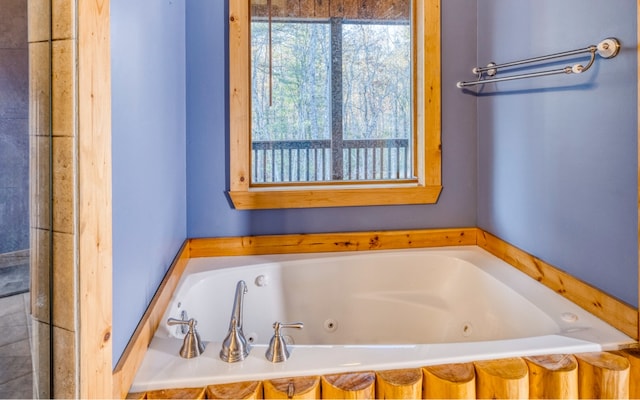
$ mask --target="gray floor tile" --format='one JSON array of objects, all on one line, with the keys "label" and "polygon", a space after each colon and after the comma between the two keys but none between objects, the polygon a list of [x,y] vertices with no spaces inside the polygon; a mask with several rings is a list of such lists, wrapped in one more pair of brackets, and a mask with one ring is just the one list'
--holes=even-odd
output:
[{"label": "gray floor tile", "polygon": [[0,298],[0,318],[4,317],[5,315],[18,313],[20,312],[24,312],[24,300],[22,295],[12,296],[8,297]]},{"label": "gray floor tile", "polygon": [[0,327],[0,348],[4,346],[13,344],[28,339],[28,331],[26,325],[19,325],[17,326],[10,326]]},{"label": "gray floor tile", "polygon": [[0,399],[33,399],[33,375],[29,373],[4,383],[0,383]]},{"label": "gray floor tile", "polygon": [[[9,267],[0,268],[0,297],[13,296],[17,294],[21,294],[29,290],[30,280],[30,267],[28,263]],[[1,188],[0,192],[2,192]]]},{"label": "gray floor tile", "polygon": [[29,327],[31,320],[28,304],[30,299],[28,293],[9,297],[0,298],[0,399],[8,399],[33,398],[33,372],[29,334]]},{"label": "gray floor tile", "polygon": [[29,339],[25,339],[19,341],[2,346],[0,346],[0,359],[10,357],[19,357],[23,356],[30,355],[30,344]]},{"label": "gray floor tile", "polygon": [[0,357],[0,384],[6,383],[26,375],[32,374],[32,369],[31,356],[9,357]]},{"label": "gray floor tile", "polygon": [[7,327],[24,326],[26,327],[27,323],[27,319],[25,314],[21,311],[22,312],[16,312],[11,314],[7,314],[0,316],[0,336],[2,333],[3,328]]}]

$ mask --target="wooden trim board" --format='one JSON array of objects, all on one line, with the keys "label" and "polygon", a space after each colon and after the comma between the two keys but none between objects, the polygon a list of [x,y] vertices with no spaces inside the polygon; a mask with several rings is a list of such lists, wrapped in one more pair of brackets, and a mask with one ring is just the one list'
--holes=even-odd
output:
[{"label": "wooden trim board", "polygon": [[148,347],[172,296],[189,259],[189,250],[188,241],[185,241],[171,265],[135,331],[131,339],[113,372],[113,398],[125,398],[127,394]]},{"label": "wooden trim board", "polygon": [[77,128],[78,164],[77,177],[78,198],[77,207],[77,240],[78,286],[77,354],[68,356],[77,356],[78,370],[76,374],[77,392],[80,398],[108,398],[112,392],[112,282],[112,205],[111,110],[110,12],[110,0],[83,0],[77,2]]},{"label": "wooden trim board", "polygon": [[634,308],[596,289],[525,252],[478,228],[446,229],[333,233],[190,239],[186,241],[160,286],[114,371],[114,397],[122,397],[126,395],[156,329],[189,259],[204,257],[302,253],[400,249],[465,245],[477,245],[495,255],[634,338],[638,339],[638,313]]},{"label": "wooden trim board", "polygon": [[476,243],[476,228],[463,228],[459,229],[450,229],[362,232],[258,236],[220,238],[208,239],[190,239],[190,253],[192,258],[203,257],[247,255],[350,251],[377,250],[463,245],[471,245]]},{"label": "wooden trim board", "polygon": [[483,248],[551,289],[635,339],[638,340],[638,312],[635,308],[560,270],[500,239],[485,231],[479,230],[477,237],[477,245]]}]

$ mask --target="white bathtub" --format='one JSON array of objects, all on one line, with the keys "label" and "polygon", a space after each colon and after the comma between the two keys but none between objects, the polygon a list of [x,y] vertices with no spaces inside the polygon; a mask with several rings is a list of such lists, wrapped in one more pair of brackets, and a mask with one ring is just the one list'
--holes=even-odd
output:
[{"label": "white bathtub", "polygon": [[[504,357],[609,350],[635,341],[477,246],[455,247],[386,251],[204,258],[190,260],[133,383],[132,392],[168,388],[204,386],[210,384],[356,371],[406,368]],[[244,334],[253,345],[249,357],[242,362],[229,364],[220,360],[218,355],[228,328],[236,284],[241,279],[247,283],[248,291],[244,298]],[[178,356],[183,336],[178,327],[166,326],[168,317],[180,318],[183,311],[198,321],[197,330],[208,346],[201,357],[187,360]],[[274,321],[304,323],[304,329],[285,331],[294,344],[289,347],[292,356],[285,363],[273,364],[265,359],[265,351],[272,334]]]}]

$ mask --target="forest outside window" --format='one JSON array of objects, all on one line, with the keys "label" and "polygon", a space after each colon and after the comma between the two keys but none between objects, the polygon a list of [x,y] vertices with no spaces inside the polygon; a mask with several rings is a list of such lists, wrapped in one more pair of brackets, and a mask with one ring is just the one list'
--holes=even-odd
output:
[{"label": "forest outside window", "polygon": [[440,119],[440,0],[230,0],[229,25],[230,57],[230,196],[237,209],[286,208],[435,203],[441,190]]}]

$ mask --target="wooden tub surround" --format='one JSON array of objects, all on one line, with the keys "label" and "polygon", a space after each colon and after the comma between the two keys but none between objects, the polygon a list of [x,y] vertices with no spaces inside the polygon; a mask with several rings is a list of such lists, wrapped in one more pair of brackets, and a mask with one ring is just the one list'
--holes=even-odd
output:
[{"label": "wooden tub surround", "polygon": [[288,378],[260,381],[213,385],[201,388],[159,390],[142,393],[130,393],[128,399],[167,399],[171,398],[192,399],[345,399],[389,398],[396,399],[483,399],[491,398],[508,399],[589,399],[604,398],[619,399],[640,398],[640,372],[639,366],[640,352],[637,348],[613,353],[609,352],[587,353],[572,355],[554,355],[482,361],[471,363],[442,365],[411,369]]},{"label": "wooden tub surround", "polygon": [[[420,369],[288,378],[261,382],[237,383],[185,389],[179,392],[168,390],[129,394],[131,398],[409,398],[575,398],[576,394],[590,398],[640,398],[640,349],[627,349],[622,351],[571,355],[554,355],[483,361],[473,363],[424,367]],[[339,233],[198,239],[187,239],[176,257],[113,372],[114,398],[126,397],[147,349],[190,258],[204,257],[400,249],[470,245],[477,245],[547,286],[634,339],[638,341],[638,310],[478,228]]]}]

